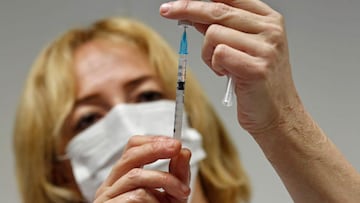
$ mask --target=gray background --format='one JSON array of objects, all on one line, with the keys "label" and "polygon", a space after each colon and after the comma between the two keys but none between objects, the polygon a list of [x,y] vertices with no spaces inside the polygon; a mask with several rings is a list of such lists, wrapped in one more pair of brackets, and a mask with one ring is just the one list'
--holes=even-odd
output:
[{"label": "gray background", "polygon": [[[360,0],[316,0],[310,1],[288,0],[267,0],[265,1],[285,16],[292,62],[294,78],[301,96],[308,110],[352,163],[359,171],[360,165],[358,145],[360,141],[359,133],[360,97],[359,89],[360,85],[359,53],[360,43]],[[117,15],[124,15],[136,17],[158,30],[176,49],[181,33],[175,22],[162,19],[158,14],[158,6],[165,0],[132,0],[105,0],[101,1],[89,0],[63,0],[59,1],[39,0],[1,0],[0,7],[0,112],[0,153],[1,159],[0,192],[1,202],[19,202],[14,175],[14,168],[11,133],[16,105],[25,79],[33,60],[43,46],[68,28],[85,25],[93,20],[101,17]],[[237,125],[235,108],[226,108],[221,105],[225,80],[217,77],[208,69],[200,59],[201,35],[190,29],[189,35],[190,45],[190,65],[234,137],[241,153],[241,157],[252,181],[253,187],[253,202],[276,202],[280,203],[291,202],[290,198],[274,171],[264,157],[261,151],[248,134]]]}]

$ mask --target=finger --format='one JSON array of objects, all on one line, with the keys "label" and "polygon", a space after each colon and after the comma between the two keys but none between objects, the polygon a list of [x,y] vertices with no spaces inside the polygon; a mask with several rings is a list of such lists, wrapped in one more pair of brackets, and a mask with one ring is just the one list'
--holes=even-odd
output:
[{"label": "finger", "polygon": [[197,23],[193,23],[194,28],[198,31],[204,35],[205,34],[207,30],[210,25],[208,25]]},{"label": "finger", "polygon": [[105,194],[102,195],[97,198],[94,202],[95,203],[105,203],[103,202],[112,203],[144,203],[142,202],[151,203],[158,203],[162,202],[158,200],[154,194],[150,191],[142,188],[140,188],[124,193],[113,198],[108,196]]},{"label": "finger", "polygon": [[213,0],[213,2],[217,2],[224,3],[233,7],[245,10],[261,15],[267,15],[273,12],[273,9],[269,6],[263,2],[258,0]]},{"label": "finger", "polygon": [[152,193],[156,198],[159,202],[163,203],[167,202],[176,203],[187,203],[187,198],[183,199],[177,199],[174,197],[162,191],[155,189],[154,189],[150,191],[152,192]]},{"label": "finger", "polygon": [[169,172],[172,174],[185,184],[188,185],[189,185],[190,181],[190,165],[191,151],[187,149],[182,149],[179,154],[171,159],[169,166]]},{"label": "finger", "polygon": [[141,167],[146,164],[148,164],[160,159],[170,158],[178,154],[181,148],[181,142],[175,139],[169,139],[165,141],[154,142],[131,148],[124,152],[121,158],[114,166],[110,174],[101,187],[111,186],[116,180],[133,168]]},{"label": "finger", "polygon": [[[233,47],[233,48],[246,53],[253,56],[262,56],[265,48],[266,50],[268,43],[262,43],[264,38],[259,37],[259,35],[250,34],[241,32],[219,25],[214,24],[210,26],[206,32],[202,52],[202,57],[205,63],[210,67],[214,68],[212,61],[213,53],[217,45],[224,44]],[[218,73],[223,74],[218,68],[213,70]]]},{"label": "finger", "polygon": [[130,148],[146,144],[147,143],[152,143],[156,142],[167,141],[173,138],[166,136],[155,136],[133,135],[129,140],[126,146],[125,147],[124,152]]},{"label": "finger", "polygon": [[212,24],[218,24],[238,30],[245,32],[252,33],[260,33],[264,29],[266,25],[264,17],[248,11],[232,7],[228,5],[221,3],[202,2],[196,1],[174,1],[162,5],[160,8],[160,14],[166,18],[188,20],[196,24],[203,24],[207,25]]},{"label": "finger", "polygon": [[213,69],[220,71],[225,72],[237,78],[241,81],[255,81],[252,79],[262,79],[265,74],[265,67],[261,60],[257,57],[254,57],[246,53],[242,52],[224,44],[219,44],[215,49],[212,58]]},{"label": "finger", "polygon": [[190,188],[173,175],[167,172],[159,171],[146,170],[138,168],[134,168],[125,175],[116,181],[106,192],[106,196],[112,198],[126,192],[139,188],[148,188],[152,189],[161,188],[165,191],[164,192],[177,199],[181,200],[186,199],[190,193]]}]

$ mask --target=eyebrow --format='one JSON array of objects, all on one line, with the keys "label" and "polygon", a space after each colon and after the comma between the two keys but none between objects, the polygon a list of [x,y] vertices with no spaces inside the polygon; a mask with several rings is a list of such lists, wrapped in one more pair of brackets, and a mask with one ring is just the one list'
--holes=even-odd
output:
[{"label": "eyebrow", "polygon": [[[124,89],[127,91],[130,91],[134,89],[140,85],[141,84],[149,80],[155,80],[156,77],[152,75],[145,75],[136,78],[128,82],[124,85]],[[77,99],[75,102],[75,107],[85,103],[89,103],[93,100],[97,99],[97,98],[101,97],[101,93],[95,93],[84,96],[83,98],[81,98]]]},{"label": "eyebrow", "polygon": [[100,94],[96,94],[98,93],[94,94],[91,94],[84,97],[76,100],[75,103],[74,107],[75,105],[75,107],[85,103],[89,103],[93,100],[95,100],[95,99],[100,97]]},{"label": "eyebrow", "polygon": [[152,80],[152,79],[156,81],[156,77],[152,75],[146,75],[142,76],[130,81],[124,85],[125,88],[124,89],[128,90],[132,90],[139,86],[141,84],[147,81]]}]

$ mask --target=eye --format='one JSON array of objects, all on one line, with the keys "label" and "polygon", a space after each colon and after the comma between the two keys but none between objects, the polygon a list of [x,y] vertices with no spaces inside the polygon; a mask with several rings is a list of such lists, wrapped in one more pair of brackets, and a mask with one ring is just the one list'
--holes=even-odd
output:
[{"label": "eye", "polygon": [[77,122],[75,128],[75,132],[78,133],[84,130],[92,125],[98,121],[102,116],[98,113],[91,112],[86,114],[85,114],[82,116],[80,118]]},{"label": "eye", "polygon": [[149,102],[159,100],[163,98],[163,97],[162,93],[155,91],[147,91],[143,92],[137,96],[136,101],[138,103],[145,102]]}]

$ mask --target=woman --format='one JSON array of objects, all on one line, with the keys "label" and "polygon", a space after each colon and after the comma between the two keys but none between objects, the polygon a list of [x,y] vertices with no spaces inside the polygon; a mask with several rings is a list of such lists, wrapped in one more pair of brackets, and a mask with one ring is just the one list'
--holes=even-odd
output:
[{"label": "woman", "polygon": [[[167,44],[155,33],[140,23],[129,19],[114,18],[98,21],[89,28],[72,30],[66,33],[53,43],[41,53],[34,65],[25,87],[24,93],[19,106],[15,130],[15,146],[17,161],[17,175],[24,202],[80,202],[84,199],[74,177],[72,167],[69,159],[59,158],[66,154],[66,147],[75,136],[102,118],[118,103],[139,103],[163,99],[174,100],[175,96],[177,71],[177,57]],[[199,194],[206,194],[207,202],[234,202],[240,200],[248,200],[250,191],[248,180],[238,159],[236,150],[232,144],[226,131],[194,78],[189,73],[187,81],[186,100],[186,110],[191,126],[199,131],[202,137],[206,157],[200,164],[197,187],[193,192],[193,202],[197,202]],[[135,136],[128,143],[134,143],[146,138]],[[189,153],[181,149],[177,141],[176,153]],[[133,146],[127,145],[128,149],[123,152],[130,151]],[[88,95],[101,95],[93,97],[89,99]],[[131,172],[130,168],[121,176]],[[122,164],[119,168],[126,168]],[[110,185],[115,184],[114,179]],[[117,174],[116,180],[120,178]]]},{"label": "woman", "polygon": [[[234,79],[237,102],[238,122],[257,142],[279,175],[295,202],[360,202],[360,175],[343,156],[305,109],[298,95],[292,78],[285,30],[282,16],[260,0],[218,0],[211,2],[189,1],[174,1],[160,6],[160,14],[166,18],[191,21],[198,31],[204,34],[202,58],[217,75],[228,75]],[[153,44],[144,49],[136,46],[144,47],[143,39],[154,36],[150,34],[131,40],[127,37],[120,40],[116,37],[110,37],[110,41],[100,40],[88,41],[107,34],[101,31],[98,35],[84,34],[72,35],[83,31],[74,31],[56,42],[40,56],[27,84],[18,112],[17,126],[15,128],[15,141],[19,180],[25,200],[31,202],[62,201],[75,201],[74,193],[81,197],[71,172],[81,166],[81,159],[74,161],[77,153],[71,153],[74,146],[81,146],[79,139],[83,134],[73,137],[74,133],[65,133],[67,129],[83,130],[86,135],[106,124],[112,125],[111,120],[120,117],[125,120],[118,112],[125,113],[130,118],[134,108],[127,105],[117,107],[107,115],[103,116],[116,101],[125,102],[127,97],[123,90],[116,92],[116,88],[104,88],[102,83],[90,86],[95,79],[84,81],[80,78],[95,78],[96,74],[103,75],[100,71],[85,77],[84,73],[92,73],[84,70],[92,64],[96,67],[107,67],[118,63],[117,57],[133,62],[122,67],[136,67],[150,79],[152,90],[133,97],[129,96],[129,101],[151,101],[159,99],[174,99],[175,79],[176,72],[174,56],[170,56],[167,47],[157,40],[161,47],[157,47]],[[190,191],[189,184],[193,191],[192,202],[234,202],[238,200],[247,200],[249,195],[247,179],[237,160],[235,151],[227,137],[224,129],[194,81],[189,77],[187,99],[195,100],[186,104],[190,126],[201,132],[206,159],[199,161],[199,171],[192,186],[189,172],[194,165],[190,163],[190,152],[175,140],[161,136],[137,136],[131,137],[122,154],[96,193],[96,202],[186,202]],[[85,101],[105,106],[98,114],[82,117],[81,122],[72,122],[78,117],[73,115],[75,107],[82,104],[84,95]],[[164,172],[149,170],[142,166],[162,158],[170,159],[169,172]],[[96,26],[112,28],[108,31],[117,33],[116,29],[112,29],[118,21],[111,20],[107,27],[101,23]],[[123,76],[123,80],[109,80],[106,84],[110,86],[128,78]],[[107,102],[92,101],[93,96],[104,98]],[[85,93],[100,87],[92,96]],[[150,117],[154,123],[163,116]],[[189,129],[190,134],[199,137],[194,130]],[[114,46],[119,40],[124,47]],[[110,64],[99,59],[112,59]],[[130,84],[142,84],[143,79]],[[104,117],[92,127],[86,127]],[[157,102],[150,102],[150,110],[153,104],[159,106]],[[123,96],[114,98],[112,93]],[[128,76],[133,71],[126,71]],[[142,29],[140,33],[148,33]],[[130,49],[134,55],[128,54]],[[137,104],[143,107],[148,105]]]}]

